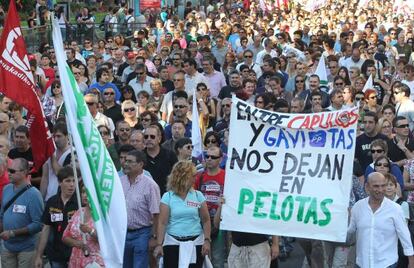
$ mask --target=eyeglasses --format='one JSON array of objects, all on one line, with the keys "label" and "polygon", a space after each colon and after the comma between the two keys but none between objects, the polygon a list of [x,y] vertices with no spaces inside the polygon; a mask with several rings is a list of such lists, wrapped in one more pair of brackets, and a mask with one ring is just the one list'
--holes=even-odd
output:
[{"label": "eyeglasses", "polygon": [[92,42],[88,41],[83,42],[86,44],[90,44]]},{"label": "eyeglasses", "polygon": [[409,128],[409,124],[401,124],[403,125],[396,126],[396,128]]},{"label": "eyeglasses", "polygon": [[200,87],[196,89],[198,90],[196,91],[205,91],[209,89],[206,87]]},{"label": "eyeglasses", "polygon": [[223,109],[225,107],[230,108],[231,106],[231,104],[222,104]]},{"label": "eyeglasses", "polygon": [[340,86],[344,85],[344,83],[335,83],[336,86]]},{"label": "eyeglasses", "polygon": [[136,72],[137,75],[142,75],[146,72]]},{"label": "eyeglasses", "polygon": [[14,173],[19,172],[23,170],[18,170],[10,168],[8,168],[8,172],[11,174],[16,174]]},{"label": "eyeglasses", "polygon": [[125,112],[131,112],[135,111],[135,108],[133,107],[129,108],[126,108],[122,110]]},{"label": "eyeglasses", "polygon": [[304,83],[304,80],[297,80],[294,82],[299,83]]},{"label": "eyeglasses", "polygon": [[161,61],[161,59],[159,58],[154,58],[154,61],[158,60],[156,61]]},{"label": "eyeglasses", "polygon": [[113,92],[105,92],[104,95],[106,96],[111,95],[115,95],[115,93]]},{"label": "eyeglasses", "polygon": [[389,165],[388,163],[376,163],[375,166],[382,167],[387,167],[388,169]]},{"label": "eyeglasses", "polygon": [[127,132],[131,130],[131,128],[120,128],[119,131],[123,132]]},{"label": "eyeglasses", "polygon": [[254,56],[252,55],[246,55],[243,57],[248,58],[252,58]]},{"label": "eyeglasses", "polygon": [[188,150],[192,150],[193,149],[193,145],[189,144],[182,147]]},{"label": "eyeglasses", "polygon": [[365,99],[362,97],[356,97],[355,100],[357,101],[361,101]]},{"label": "eyeglasses", "polygon": [[212,144],[217,143],[217,140],[215,139],[207,139],[206,142],[206,144]]},{"label": "eyeglasses", "polygon": [[103,132],[105,131],[99,133],[101,134],[99,135],[103,136],[107,136],[110,134],[107,132]]},{"label": "eyeglasses", "polygon": [[140,120],[147,122],[151,121],[151,118],[143,118]]},{"label": "eyeglasses", "polygon": [[6,121],[0,120],[0,124],[7,123],[10,121]]},{"label": "eyeglasses", "polygon": [[96,103],[94,102],[86,102],[87,105],[90,106],[94,105]]},{"label": "eyeglasses", "polygon": [[207,154],[205,155],[206,159],[211,159],[215,160],[220,158],[220,156],[216,156]]},{"label": "eyeglasses", "polygon": [[369,99],[377,99],[377,98],[376,94],[375,96],[370,96]]},{"label": "eyeglasses", "polygon": [[384,150],[383,149],[379,149],[375,150],[376,149],[371,149],[371,154],[378,153],[378,154],[383,153],[384,153]]},{"label": "eyeglasses", "polygon": [[188,107],[185,105],[175,105],[174,108],[177,109],[182,109]]},{"label": "eyeglasses", "polygon": [[396,95],[402,92],[400,91],[394,91],[393,94]]},{"label": "eyeglasses", "polygon": [[156,135],[150,135],[146,134],[145,136],[144,134],[144,139],[149,139],[150,138],[154,140],[155,138],[156,140]]}]

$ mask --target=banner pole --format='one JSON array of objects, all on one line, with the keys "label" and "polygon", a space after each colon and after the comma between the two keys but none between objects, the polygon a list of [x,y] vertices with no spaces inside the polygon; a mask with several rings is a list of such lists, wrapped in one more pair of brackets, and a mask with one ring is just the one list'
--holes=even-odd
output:
[{"label": "banner pole", "polygon": [[[84,223],[84,213],[82,207],[81,199],[80,195],[79,182],[77,172],[75,157],[73,143],[72,136],[70,130],[70,128],[68,128],[69,143],[71,150],[71,159],[75,182],[75,188],[78,206],[80,210],[80,220],[83,225]],[[86,237],[85,233],[82,232],[82,240],[85,245],[86,243]],[[89,255],[89,251],[85,250],[83,255],[87,256]]]}]

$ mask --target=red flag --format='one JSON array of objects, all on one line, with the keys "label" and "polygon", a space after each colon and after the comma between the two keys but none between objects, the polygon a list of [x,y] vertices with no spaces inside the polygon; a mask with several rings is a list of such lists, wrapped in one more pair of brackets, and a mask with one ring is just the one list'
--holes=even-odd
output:
[{"label": "red flag", "polygon": [[54,153],[54,145],[52,137],[47,125],[43,111],[41,107],[41,103],[35,91],[35,87],[32,73],[30,67],[26,49],[20,26],[19,19],[14,0],[11,0],[7,17],[0,41],[0,91],[5,95],[28,110],[27,119],[27,127],[29,128],[35,171],[39,170],[47,159]]}]

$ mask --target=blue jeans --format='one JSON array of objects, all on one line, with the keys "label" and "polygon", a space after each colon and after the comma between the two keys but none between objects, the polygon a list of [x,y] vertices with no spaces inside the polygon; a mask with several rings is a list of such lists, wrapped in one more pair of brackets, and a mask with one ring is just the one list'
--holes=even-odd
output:
[{"label": "blue jeans", "polygon": [[152,227],[145,227],[134,231],[128,232],[127,231],[126,240],[124,254],[124,261],[123,268],[147,268],[149,264],[149,258],[148,245],[151,235],[151,231]]}]

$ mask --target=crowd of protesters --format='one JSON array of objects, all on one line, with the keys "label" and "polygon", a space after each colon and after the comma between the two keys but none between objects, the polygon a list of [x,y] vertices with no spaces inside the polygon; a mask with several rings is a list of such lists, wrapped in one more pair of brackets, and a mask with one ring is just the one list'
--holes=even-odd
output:
[{"label": "crowd of protesters", "polygon": [[[259,108],[282,113],[311,113],[339,110],[358,106],[360,115],[350,198],[350,226],[347,241],[342,243],[297,238],[309,267],[414,267],[414,254],[411,241],[411,208],[414,204],[414,16],[394,13],[392,1],[371,0],[365,7],[356,0],[341,1],[329,0],[322,8],[309,12],[296,5],[280,6],[268,1],[218,1],[202,7],[186,4],[183,19],[171,8],[143,11],[145,27],[136,31],[129,24],[135,22],[134,11],[122,2],[109,7],[102,26],[106,37],[96,40],[94,18],[87,7],[82,8],[76,18],[77,27],[82,28],[81,35],[71,36],[66,31],[67,22],[61,10],[56,13],[65,42],[67,61],[105,144],[119,173],[126,200],[128,229],[125,244],[124,267],[156,267],[162,255],[164,267],[201,267],[208,255],[214,267],[275,267],[289,256],[294,238],[236,232],[226,232],[219,229],[224,185],[232,94]],[[82,206],[80,211],[75,196],[75,185],[62,90],[53,45],[47,42],[40,45],[38,52],[29,56],[30,66],[41,103],[56,145],[56,151],[40,171],[32,172],[33,157],[24,109],[6,96],[0,96],[0,184],[1,190],[0,236],[3,242],[1,261],[3,267],[40,267],[47,262],[53,267],[104,267],[85,189],[81,184]],[[197,105],[205,157],[192,158],[192,105]],[[43,0],[39,0],[29,22],[30,27],[48,11]],[[315,72],[321,57],[325,58],[328,82],[323,81]],[[363,88],[371,75],[372,87]]]}]

